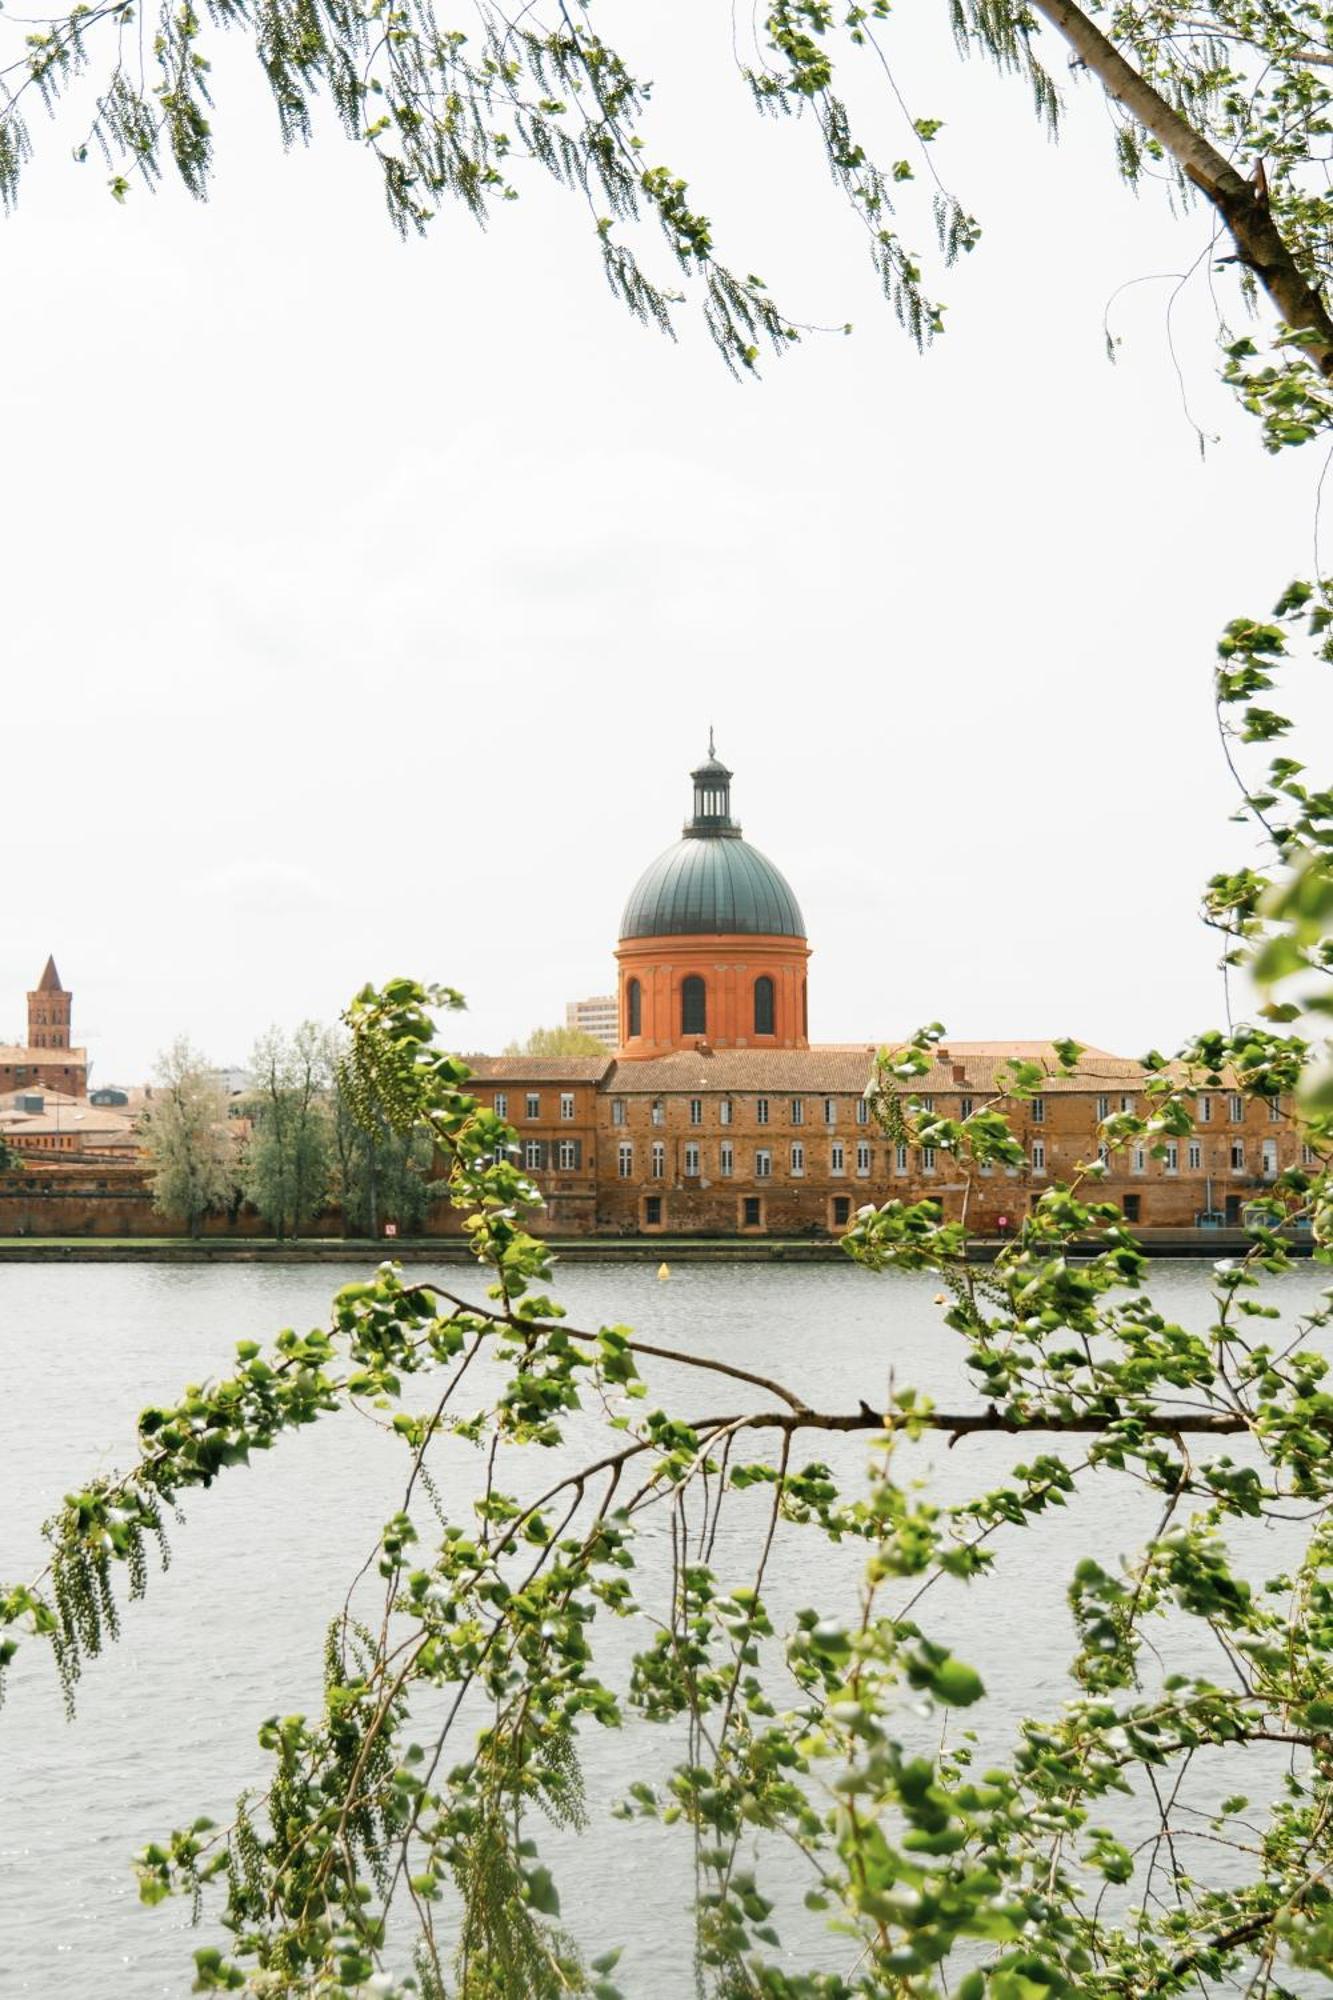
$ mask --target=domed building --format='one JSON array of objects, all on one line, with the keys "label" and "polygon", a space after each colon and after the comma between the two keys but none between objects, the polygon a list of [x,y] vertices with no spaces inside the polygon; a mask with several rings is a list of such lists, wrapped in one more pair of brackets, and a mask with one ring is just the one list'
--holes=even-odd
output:
[{"label": "domed building", "polygon": [[717,758],[710,735],[709,756],[693,773],[693,812],[677,842],[660,854],[639,879],[624,908],[617,951],[621,1058],[647,1059],[692,1046],[719,1049],[803,1049],[808,1047],[807,963],[810,955],[804,919],[792,889],[776,865],[746,840],[731,813],[731,771]]}]

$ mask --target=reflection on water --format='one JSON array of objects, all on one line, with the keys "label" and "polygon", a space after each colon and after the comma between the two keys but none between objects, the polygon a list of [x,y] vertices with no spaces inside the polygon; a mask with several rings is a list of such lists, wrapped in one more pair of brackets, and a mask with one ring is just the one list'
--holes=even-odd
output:
[{"label": "reflection on water", "polygon": [[[186,1523],[173,1530],[173,1566],[126,1615],[123,1640],[87,1671],[75,1724],[66,1725],[50,1664],[34,1646],[21,1651],[0,1725],[0,1991],[145,2000],[188,1993],[195,1942],[179,1906],[140,1907],[128,1860],[134,1849],[204,1811],[225,1822],[237,1791],[265,1775],[255,1733],[264,1716],[318,1705],[322,1633],[377,1530],[402,1496],[403,1447],[350,1414],[313,1427],[188,1501]],[[366,1266],[0,1266],[0,1582],[20,1581],[41,1566],[40,1522],[75,1482],[130,1460],[136,1411],[227,1365],[234,1341],[322,1323],[330,1292]],[[941,1325],[930,1278],[873,1278],[848,1266],[680,1265],[666,1285],[646,1265],[606,1262],[563,1269],[558,1290],[576,1324],[628,1321],[646,1338],[725,1358],[780,1378],[821,1408],[879,1407],[891,1378],[956,1407],[974,1402],[955,1338]],[[1107,1474],[1084,1494],[1005,1543],[992,1576],[969,1589],[945,1582],[920,1610],[924,1626],[981,1669],[991,1699],[968,1715],[986,1752],[1002,1750],[1018,1716],[1059,1702],[1072,1643],[1064,1592],[1072,1564],[1086,1552],[1112,1563],[1153,1526],[1153,1500]],[[627,1994],[681,2000],[693,1990],[686,1908],[693,1880],[687,1837],[664,1852],[661,1833],[605,1818],[625,1784],[675,1752],[655,1731],[596,1732],[585,1746],[593,1827],[579,1838],[537,1832],[562,1886],[565,1919],[591,1952],[626,1943],[618,1977]],[[832,1605],[856,1579],[858,1556],[789,1531],[780,1540],[767,1587],[776,1622],[806,1603]],[[985,1489],[1025,1454],[1015,1440],[983,1436],[949,1451],[939,1438],[911,1447],[904,1462],[942,1500]],[[745,1395],[718,1377],[684,1384],[661,1364],[649,1376],[653,1392],[689,1417],[744,1408]],[[750,1582],[759,1495],[741,1495],[724,1516],[715,1561],[730,1583]],[[1162,1307],[1187,1324],[1208,1318],[1206,1266],[1156,1265],[1152,1285]],[[466,1519],[479,1472],[474,1448],[448,1439],[435,1456],[434,1475],[449,1515]],[[783,1859],[780,1878],[792,1904],[778,1925],[788,1946],[811,1941],[799,1862]],[[644,1529],[637,1587],[644,1598],[665,1573],[665,1524]],[[855,1477],[866,1439],[819,1435],[807,1451]],[[1317,1293],[1324,1274],[1307,1265],[1281,1280],[1282,1303],[1293,1316]],[[529,1452],[503,1474],[509,1491],[550,1485],[551,1459]],[[1255,1528],[1248,1552],[1261,1576],[1279,1564],[1276,1531]],[[618,1626],[604,1640],[612,1665],[634,1637]],[[478,1292],[473,1276],[450,1266],[440,1282]],[[596,1435],[591,1414],[576,1424],[575,1445]],[[903,1732],[928,1726],[908,1711]]]}]

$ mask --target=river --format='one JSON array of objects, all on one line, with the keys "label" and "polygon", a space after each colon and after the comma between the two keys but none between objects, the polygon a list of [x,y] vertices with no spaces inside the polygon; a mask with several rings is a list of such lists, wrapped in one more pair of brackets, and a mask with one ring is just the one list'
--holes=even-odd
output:
[{"label": "river", "polygon": [[[402,1495],[403,1447],[350,1413],[314,1426],[187,1501],[168,1572],[151,1576],[147,1600],[126,1610],[122,1640],[89,1666],[69,1725],[44,1648],[23,1647],[0,1720],[0,1993],[68,2000],[175,2000],[189,1991],[195,1945],[226,1941],[207,1924],[191,1933],[183,1905],[141,1906],[129,1862],[134,1849],[204,1812],[224,1821],[238,1791],[266,1771],[255,1733],[265,1715],[318,1708],[322,1635],[360,1561]],[[228,1366],[235,1340],[324,1323],[330,1293],[367,1266],[0,1265],[0,1585],[21,1581],[42,1566],[41,1521],[75,1483],[131,1460],[136,1411]],[[645,1338],[725,1358],[781,1378],[823,1407],[879,1406],[891,1376],[957,1406],[976,1400],[925,1277],[873,1277],[850,1266],[681,1265],[665,1284],[648,1265],[606,1262],[562,1268],[557,1289],[576,1325],[628,1322]],[[1072,1564],[1085,1553],[1111,1564],[1149,1530],[1157,1509],[1124,1480],[1105,1474],[1096,1488],[1009,1540],[993,1576],[967,1589],[946,1582],[921,1611],[923,1625],[982,1671],[990,1699],[969,1714],[988,1749],[1002,1750],[1017,1716],[1057,1704],[1074,1640],[1064,1594]],[[659,1831],[608,1820],[606,1809],[642,1767],[632,1733],[597,1732],[586,1755],[594,1825],[578,1839],[535,1830],[561,1884],[566,1922],[591,1953],[625,1944],[617,1979],[632,2000],[684,2000],[691,1990],[688,1839],[663,1855]],[[857,1556],[806,1539],[779,1542],[769,1586],[775,1612],[834,1602],[856,1575]],[[983,1436],[948,1450],[940,1438],[912,1448],[912,1469],[940,1499],[984,1489],[1025,1455],[1013,1439]],[[1208,1320],[1208,1266],[1164,1263],[1151,1267],[1152,1289],[1165,1310],[1188,1325]],[[449,1513],[465,1519],[479,1464],[472,1448],[451,1439],[436,1453],[435,1476]],[[753,1520],[741,1505],[725,1519],[716,1560],[731,1584],[751,1581]],[[740,1407],[734,1386],[683,1397],[662,1365],[649,1381],[687,1415]],[[1327,1274],[1304,1264],[1277,1284],[1286,1320],[1313,1302]],[[812,1930],[791,1875],[792,1912],[777,1911],[784,1942],[808,1951]],[[819,1438],[808,1451],[853,1472],[865,1440]],[[1251,1535],[1256,1573],[1280,1553],[1269,1529]],[[451,1267],[441,1281],[480,1295],[474,1276]],[[652,1568],[651,1533],[640,1562]]]}]

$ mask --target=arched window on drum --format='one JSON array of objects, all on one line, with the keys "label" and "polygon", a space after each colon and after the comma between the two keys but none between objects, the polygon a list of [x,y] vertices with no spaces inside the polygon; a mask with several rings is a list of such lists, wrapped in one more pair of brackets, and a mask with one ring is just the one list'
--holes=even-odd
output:
[{"label": "arched window on drum", "polygon": [[642,1029],[642,995],[640,981],[636,978],[631,978],[628,982],[626,990],[626,1013],[627,1017],[626,1040],[640,1036]]},{"label": "arched window on drum", "polygon": [[697,975],[690,975],[683,980],[681,990],[681,1025],[683,1035],[700,1034],[706,1033],[706,988],[704,979]]},{"label": "arched window on drum", "polygon": [[759,1035],[770,1035],[774,1034],[775,1006],[775,991],[773,978],[762,976],[756,980],[754,988],[754,1034]]}]

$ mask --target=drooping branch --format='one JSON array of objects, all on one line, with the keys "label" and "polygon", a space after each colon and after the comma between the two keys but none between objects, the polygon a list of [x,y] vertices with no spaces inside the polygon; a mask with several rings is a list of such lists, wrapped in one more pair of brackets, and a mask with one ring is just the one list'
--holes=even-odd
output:
[{"label": "drooping branch", "polygon": [[1333,380],[1333,320],[1320,293],[1309,282],[1274,219],[1264,188],[1245,179],[1228,160],[1135,69],[1073,0],[1033,0],[1037,10],[1057,29],[1110,95],[1156,138],[1184,173],[1217,210],[1243,264],[1261,284],[1283,320],[1325,379]]}]

